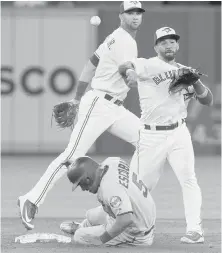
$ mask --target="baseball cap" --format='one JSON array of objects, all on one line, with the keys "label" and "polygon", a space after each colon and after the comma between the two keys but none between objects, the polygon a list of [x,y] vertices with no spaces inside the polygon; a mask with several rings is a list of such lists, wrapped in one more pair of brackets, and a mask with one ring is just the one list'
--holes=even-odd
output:
[{"label": "baseball cap", "polygon": [[124,13],[125,12],[129,12],[129,11],[137,9],[138,10],[141,12],[145,12],[145,9],[142,8],[142,6],[141,2],[137,1],[123,1],[120,6],[120,14]]},{"label": "baseball cap", "polygon": [[154,41],[155,43],[156,44],[159,39],[164,39],[162,38],[169,37],[175,39],[176,41],[180,39],[180,36],[177,34],[176,34],[175,30],[169,27],[163,27],[161,28],[157,30],[156,29]]}]

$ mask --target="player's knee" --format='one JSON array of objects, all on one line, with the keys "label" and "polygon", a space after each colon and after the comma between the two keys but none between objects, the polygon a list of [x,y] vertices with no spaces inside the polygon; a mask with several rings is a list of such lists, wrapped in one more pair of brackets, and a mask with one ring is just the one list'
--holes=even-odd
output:
[{"label": "player's knee", "polygon": [[199,188],[199,186],[197,180],[195,176],[191,176],[193,177],[188,177],[183,180],[182,185],[184,187],[195,188]]},{"label": "player's knee", "polygon": [[106,221],[106,216],[107,216],[102,207],[103,206],[98,206],[98,207],[91,209],[86,212],[86,218],[92,226],[104,224]]}]

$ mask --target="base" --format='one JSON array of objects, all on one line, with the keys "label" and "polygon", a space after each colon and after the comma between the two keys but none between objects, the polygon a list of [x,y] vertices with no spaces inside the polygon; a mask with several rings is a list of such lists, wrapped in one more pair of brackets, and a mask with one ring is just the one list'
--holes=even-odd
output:
[{"label": "base", "polygon": [[28,243],[45,242],[53,242],[66,243],[70,243],[71,241],[71,237],[66,236],[62,235],[46,233],[35,233],[33,234],[27,234],[19,236],[15,238],[15,242],[21,243],[24,244]]}]

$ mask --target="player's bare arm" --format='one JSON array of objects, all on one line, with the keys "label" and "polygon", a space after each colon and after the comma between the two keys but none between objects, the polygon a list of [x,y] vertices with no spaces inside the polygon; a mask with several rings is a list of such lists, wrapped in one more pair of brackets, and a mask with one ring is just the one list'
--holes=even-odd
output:
[{"label": "player's bare arm", "polygon": [[79,102],[84,94],[88,85],[91,81],[95,74],[95,71],[97,67],[99,60],[94,54],[88,61],[84,67],[84,68],[80,76],[77,87],[75,95],[74,100]]},{"label": "player's bare arm", "polygon": [[100,236],[100,241],[101,239],[102,243],[105,243],[109,241],[120,234],[128,227],[132,224],[133,220],[133,216],[132,213],[124,213],[126,214],[118,215],[116,218],[116,220],[112,227],[106,231]]},{"label": "player's bare arm", "polygon": [[209,88],[204,85],[199,79],[198,81],[193,84],[193,85],[195,92],[197,100],[201,103],[201,104],[210,106],[213,105],[213,95]]},{"label": "player's bare arm", "polygon": [[63,102],[59,104],[54,106],[53,110],[53,114],[55,121],[60,128],[72,127],[70,128],[73,129],[76,120],[80,101],[93,77],[94,77],[95,73],[99,60],[99,58],[94,54],[88,61],[84,67],[79,79],[75,95],[73,99],[67,102]]}]

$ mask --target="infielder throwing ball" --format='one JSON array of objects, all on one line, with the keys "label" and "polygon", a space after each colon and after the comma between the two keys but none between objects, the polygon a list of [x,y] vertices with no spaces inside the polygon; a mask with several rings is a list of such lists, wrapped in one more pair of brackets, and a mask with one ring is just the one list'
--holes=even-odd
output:
[{"label": "infielder throwing ball", "polygon": [[89,210],[86,214],[86,219],[79,224],[75,222],[69,221],[63,222],[60,226],[61,230],[67,233],[74,235],[73,239],[77,243],[87,245],[100,245],[104,244],[110,246],[114,246],[126,244],[130,245],[147,246],[153,244],[153,232],[156,216],[156,211],[155,204],[146,186],[135,172],[131,172],[127,163],[118,157],[113,157],[107,158],[101,165],[89,157],[80,157],[73,163],[69,165],[67,175],[70,181],[73,185],[73,191],[76,187],[80,186],[83,191],[88,191],[97,195],[98,200],[101,204],[101,207]]},{"label": "infielder throwing ball", "polygon": [[[135,39],[136,33],[142,21],[142,14],[145,10],[142,7],[140,2],[136,1],[125,2],[121,3],[119,16],[121,22],[120,27],[107,37],[103,44],[100,45],[83,70],[77,89],[75,99],[71,102],[62,103],[54,108],[54,115],[57,123],[62,127],[71,126],[74,121],[75,113],[78,108],[78,120],[72,132],[68,146],[49,166],[36,185],[26,194],[19,197],[18,203],[23,224],[28,229],[34,229],[33,221],[38,207],[42,204],[48,192],[61,177],[68,171],[62,163],[67,160],[73,160],[85,155],[91,146],[103,132],[108,131],[114,135],[134,145],[137,143],[140,123],[139,118],[123,107],[123,102],[130,88],[127,84],[127,80],[123,79],[118,70],[118,66],[126,61],[130,60],[137,57],[137,45]],[[87,85],[92,79],[91,86],[93,88],[84,95]]]},{"label": "infielder throwing ball", "polygon": [[179,49],[179,45],[178,41],[180,36],[175,33],[175,30],[169,27],[164,27],[157,30],[155,36],[155,50],[158,56],[147,59],[142,58],[132,62],[131,67],[129,62],[119,68],[121,73],[126,76],[133,82],[138,81],[138,89],[142,113],[141,118],[141,125],[140,135],[137,152],[138,156],[134,156],[131,162],[130,168],[140,174],[150,190],[154,188],[157,183],[167,158],[178,179],[182,188],[183,198],[187,227],[186,235],[181,238],[181,242],[188,243],[199,243],[204,242],[204,237],[201,225],[201,210],[202,200],[201,191],[198,185],[195,173],[194,160],[194,154],[191,136],[185,122],[187,115],[187,106],[183,95],[196,98],[202,105],[211,105],[213,101],[212,92],[200,81],[198,72],[190,68],[183,66],[175,61],[176,54]]}]

